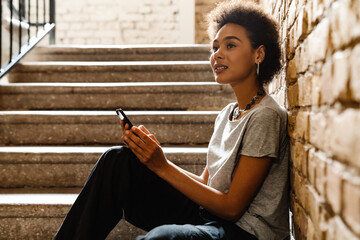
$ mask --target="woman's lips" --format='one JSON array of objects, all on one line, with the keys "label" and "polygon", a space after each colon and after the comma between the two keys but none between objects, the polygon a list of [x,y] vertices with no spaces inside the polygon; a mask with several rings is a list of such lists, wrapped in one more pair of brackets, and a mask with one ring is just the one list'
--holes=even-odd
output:
[{"label": "woman's lips", "polygon": [[227,69],[229,68],[226,66],[216,66],[214,69],[214,70],[216,74],[220,74],[221,73]]}]

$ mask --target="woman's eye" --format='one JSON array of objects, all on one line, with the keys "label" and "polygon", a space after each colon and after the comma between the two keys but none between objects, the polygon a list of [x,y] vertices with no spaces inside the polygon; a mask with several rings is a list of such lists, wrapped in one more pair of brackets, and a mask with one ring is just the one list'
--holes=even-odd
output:
[{"label": "woman's eye", "polygon": [[236,46],[232,44],[228,44],[227,47],[228,48],[232,48]]},{"label": "woman's eye", "polygon": [[212,51],[215,52],[218,50],[218,47],[212,47]]}]

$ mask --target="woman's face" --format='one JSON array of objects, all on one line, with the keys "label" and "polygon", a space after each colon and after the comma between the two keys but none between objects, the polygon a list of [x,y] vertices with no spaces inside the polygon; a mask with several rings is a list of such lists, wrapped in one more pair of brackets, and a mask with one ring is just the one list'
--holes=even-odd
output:
[{"label": "woman's face", "polygon": [[250,40],[247,35],[245,28],[239,25],[231,23],[228,23],[221,28],[217,33],[212,43],[212,52],[210,60],[215,79],[218,83],[235,85],[240,82],[245,80],[252,75],[256,78],[256,53],[251,46]]}]

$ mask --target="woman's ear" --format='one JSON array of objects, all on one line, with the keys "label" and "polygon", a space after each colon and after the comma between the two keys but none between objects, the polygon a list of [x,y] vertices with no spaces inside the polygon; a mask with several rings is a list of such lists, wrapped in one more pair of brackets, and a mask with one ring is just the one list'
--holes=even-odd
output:
[{"label": "woman's ear", "polygon": [[260,45],[256,50],[256,57],[255,59],[256,63],[260,63],[264,61],[265,57],[265,47],[264,45]]}]

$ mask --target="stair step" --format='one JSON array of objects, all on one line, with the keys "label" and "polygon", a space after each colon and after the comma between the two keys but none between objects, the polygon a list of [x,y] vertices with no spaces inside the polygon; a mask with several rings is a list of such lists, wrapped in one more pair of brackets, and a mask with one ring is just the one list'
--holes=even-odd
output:
[{"label": "stair step", "polygon": [[[75,187],[82,187],[99,157],[110,147],[79,147],[57,146],[45,146],[41,147],[35,146],[17,146],[15,147],[0,147],[0,188],[18,188],[22,187],[37,188],[45,188],[54,187],[58,188]],[[207,151],[207,147],[164,147],[163,149],[168,159],[183,168],[196,174],[200,175],[204,168]]]},{"label": "stair step", "polygon": [[210,55],[209,51],[210,46],[206,44],[184,45],[177,45],[163,44],[155,45],[150,45],[70,45],[44,46],[36,47],[25,59],[25,61],[103,61],[165,61],[208,60]]},{"label": "stair step", "polygon": [[149,82],[145,83],[13,83],[0,85],[0,109],[7,110],[24,110],[29,109],[33,110],[64,109],[114,109],[120,106],[125,109],[132,110],[137,109],[141,110],[145,109],[162,110],[160,109],[183,110],[219,110],[234,99],[232,92],[231,87],[227,85],[221,85],[214,82]]},{"label": "stair step", "polygon": [[[54,189],[45,191],[40,189],[38,190],[34,189],[28,190],[18,189],[14,190],[2,189],[0,192],[0,227],[0,239],[52,239],[60,226],[66,214],[75,200],[80,189]],[[121,239],[134,239],[137,235],[146,233],[122,220],[113,230],[106,239],[110,240]]]},{"label": "stair step", "polygon": [[8,76],[9,82],[164,82],[210,82],[214,79],[209,61],[158,61],[126,62],[54,62],[25,62],[17,65],[9,72]]},{"label": "stair step", "polygon": [[[121,141],[121,132],[119,120],[114,111],[0,111],[0,145],[90,145],[100,144],[107,145],[118,145]],[[207,144],[210,139],[213,129],[213,124],[219,111],[125,111],[134,125],[144,124],[157,138],[163,144]]]}]

